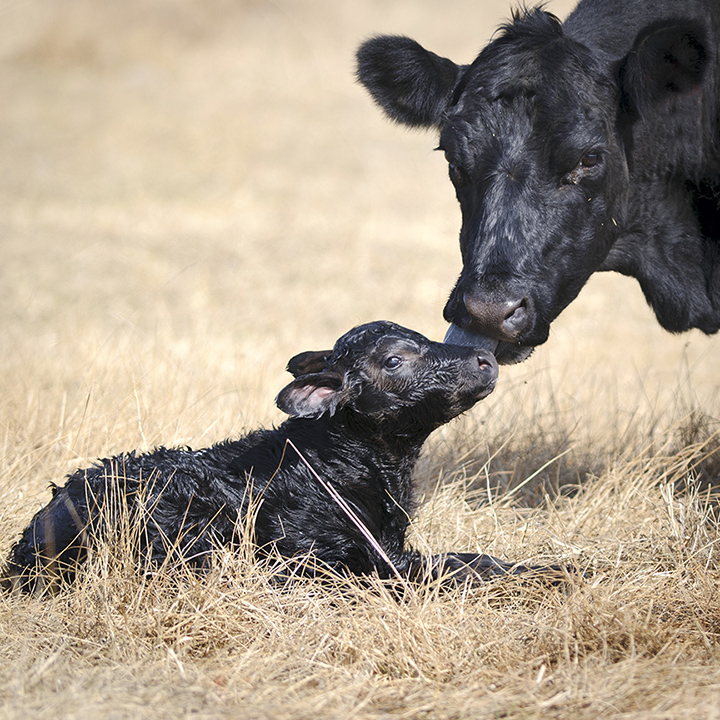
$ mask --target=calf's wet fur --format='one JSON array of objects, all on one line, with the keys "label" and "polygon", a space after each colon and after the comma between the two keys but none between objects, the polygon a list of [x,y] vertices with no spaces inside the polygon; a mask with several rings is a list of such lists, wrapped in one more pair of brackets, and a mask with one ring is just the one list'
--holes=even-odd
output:
[{"label": "calf's wet fur", "polygon": [[199,450],[160,447],[147,453],[130,452],[97,461],[92,467],[72,473],[63,486],[53,486],[53,499],[35,515],[10,553],[3,579],[4,586],[38,593],[48,586],[72,580],[89,547],[106,541],[122,518],[140,530],[133,535],[137,556],[156,564],[182,560],[200,569],[208,564],[214,549],[238,544],[250,513],[258,555],[275,552],[286,558],[305,558],[300,571],[313,574],[319,569],[362,575],[375,573],[382,578],[471,580],[480,582],[491,577],[530,570],[483,554],[450,552],[428,557],[404,546],[413,504],[413,471],[424,442],[432,431],[470,408],[493,391],[499,371],[494,356],[486,350],[437,343],[393,323],[378,321],[354,328],[339,339],[332,350],[301,353],[287,364],[295,379],[279,393],[276,403],[290,418],[274,429],[264,429]]}]

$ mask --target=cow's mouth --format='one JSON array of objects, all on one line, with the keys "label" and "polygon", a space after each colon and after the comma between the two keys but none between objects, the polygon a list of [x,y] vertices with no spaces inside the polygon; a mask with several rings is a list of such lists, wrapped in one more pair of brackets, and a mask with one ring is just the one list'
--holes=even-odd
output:
[{"label": "cow's mouth", "polygon": [[452,322],[445,336],[444,343],[488,350],[494,354],[499,364],[512,364],[524,361],[533,352],[534,346],[524,346],[502,341],[465,330]]}]

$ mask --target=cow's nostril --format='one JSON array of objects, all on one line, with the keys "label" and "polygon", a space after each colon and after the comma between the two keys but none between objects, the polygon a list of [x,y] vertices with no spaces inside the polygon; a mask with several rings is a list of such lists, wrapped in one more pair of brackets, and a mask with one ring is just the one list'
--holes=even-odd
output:
[{"label": "cow's nostril", "polygon": [[519,337],[532,325],[532,302],[527,296],[520,299],[514,298],[497,301],[489,301],[482,297],[474,296],[465,292],[462,296],[462,305],[459,305],[456,316],[451,318],[453,323],[476,334],[508,342],[518,342]]},{"label": "cow's nostril", "polygon": [[528,323],[529,317],[528,302],[526,297],[509,307],[502,324],[502,328],[505,334],[510,337],[517,337],[525,328]]}]

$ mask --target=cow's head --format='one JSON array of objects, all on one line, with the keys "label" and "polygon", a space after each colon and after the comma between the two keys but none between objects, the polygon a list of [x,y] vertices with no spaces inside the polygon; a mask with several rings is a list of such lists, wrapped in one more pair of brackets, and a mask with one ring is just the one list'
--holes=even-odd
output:
[{"label": "cow's head", "polygon": [[460,240],[463,270],[443,312],[451,327],[447,337],[450,342],[490,346],[502,363],[521,361],[548,338],[550,324],[575,297],[593,272],[600,268],[625,222],[633,123],[647,107],[662,101],[663,94],[685,91],[700,82],[705,58],[701,37],[694,25],[677,21],[654,24],[641,33],[626,58],[611,58],[566,36],[558,19],[542,10],[517,15],[470,65],[459,66],[426,50],[408,37],[384,36],[368,40],[358,51],[358,77],[390,118],[410,126],[435,127],[440,130],[439,150],[444,151],[462,213]]}]

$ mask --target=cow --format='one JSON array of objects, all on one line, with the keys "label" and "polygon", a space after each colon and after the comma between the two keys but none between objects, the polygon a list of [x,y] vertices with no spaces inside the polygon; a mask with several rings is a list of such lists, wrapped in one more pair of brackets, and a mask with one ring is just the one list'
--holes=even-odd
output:
[{"label": "cow", "polygon": [[[331,350],[305,352],[292,358],[287,367],[295,379],[278,394],[277,405],[291,417],[277,428],[261,430],[199,450],[161,447],[147,453],[123,453],[72,473],[62,487],[55,486],[51,501],[37,512],[10,551],[4,574],[4,587],[40,595],[72,581],[91,548],[106,542],[124,527],[142,567],[183,562],[199,570],[209,565],[216,548],[238,545],[252,517],[252,538],[259,556],[277,554],[298,564],[297,573],[331,572],[418,581],[433,580],[481,583],[496,576],[542,570],[505,562],[484,554],[453,552],[427,557],[405,546],[405,537],[413,507],[413,471],[424,442],[433,430],[464,412],[493,391],[499,370],[491,352],[434,342],[420,334],[389,322],[379,321],[354,328],[339,339]],[[557,566],[548,567],[548,579],[563,573]]]},{"label": "cow", "polygon": [[720,123],[718,47],[720,36],[720,3],[715,0],[582,0],[564,22],[541,8],[517,10],[472,63],[463,66],[430,52],[408,37],[380,36],[369,39],[358,49],[358,78],[389,117],[407,126],[437,128],[462,214],[460,241],[463,269],[443,311],[450,324],[447,341],[492,349],[500,363],[520,362],[548,338],[551,323],[577,295],[594,271],[616,271],[637,279],[661,326],[674,333],[696,328],[710,335],[720,328]]}]

